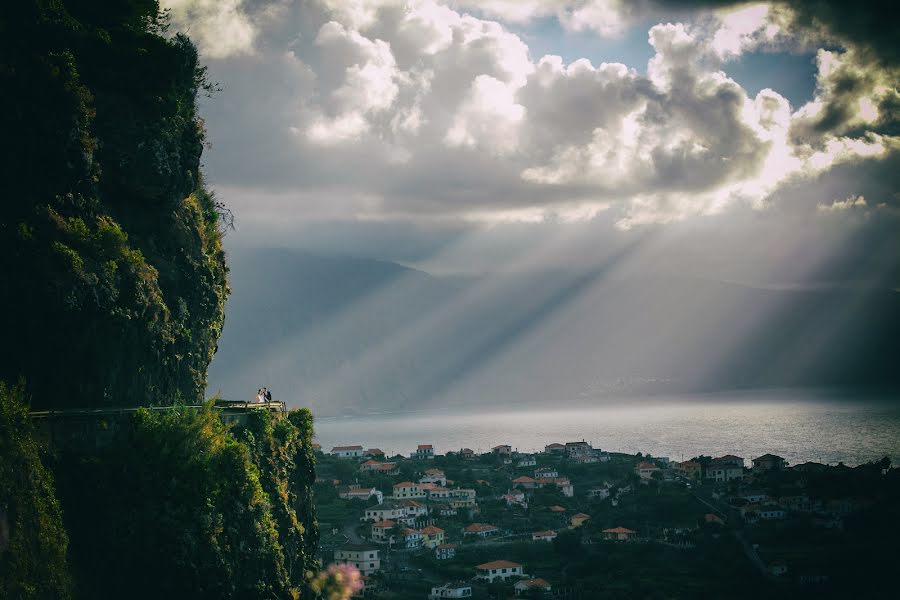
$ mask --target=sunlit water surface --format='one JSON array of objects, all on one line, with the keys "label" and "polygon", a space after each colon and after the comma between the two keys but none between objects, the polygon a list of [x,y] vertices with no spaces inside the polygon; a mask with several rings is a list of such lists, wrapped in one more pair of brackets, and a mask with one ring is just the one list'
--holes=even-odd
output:
[{"label": "sunlit water surface", "polygon": [[760,392],[735,395],[710,395],[680,398],[631,400],[585,409],[529,409],[513,406],[504,409],[476,410],[439,410],[358,417],[325,418],[316,420],[316,436],[326,452],[334,445],[360,444],[367,448],[378,447],[392,455],[396,453],[407,455],[419,444],[430,443],[440,453],[465,447],[482,452],[498,444],[508,444],[522,452],[542,450],[546,443],[585,440],[604,450],[631,453],[642,452],[679,460],[702,454],[715,456],[729,453],[750,458],[769,452],[785,457],[791,464],[812,460],[827,463],[858,464],[888,455],[900,463],[900,398],[856,399],[827,395]]}]

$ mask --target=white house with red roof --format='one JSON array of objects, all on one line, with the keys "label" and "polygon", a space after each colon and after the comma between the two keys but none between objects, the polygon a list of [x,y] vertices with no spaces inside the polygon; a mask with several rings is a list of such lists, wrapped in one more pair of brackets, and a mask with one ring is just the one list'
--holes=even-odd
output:
[{"label": "white house with red roof", "polygon": [[604,539],[614,541],[625,541],[625,542],[633,540],[636,535],[636,532],[627,528],[621,527],[614,527],[616,528],[603,529],[602,534]]},{"label": "white house with red roof", "polygon": [[524,577],[523,566],[517,563],[505,560],[497,560],[475,566],[476,574],[475,578],[492,583],[497,579],[504,580],[514,577]]},{"label": "white house with red roof", "polygon": [[431,483],[443,486],[447,486],[447,478],[445,474],[441,469],[434,468],[432,469],[427,469],[419,480],[420,483]]},{"label": "white house with red roof", "polygon": [[500,532],[499,528],[493,525],[480,523],[472,523],[463,529],[463,536],[476,536],[482,538],[490,537],[498,535]]},{"label": "white house with red roof", "polygon": [[534,489],[538,486],[538,482],[534,479],[528,476],[521,476],[512,480],[512,484],[516,487],[520,487],[524,489]]},{"label": "white house with red roof", "polygon": [[371,524],[371,541],[378,543],[388,543],[393,541],[392,532],[397,525],[397,522],[392,520],[386,520],[377,522]]},{"label": "white house with red roof", "polygon": [[551,584],[547,581],[541,578],[535,578],[531,579],[525,579],[517,582],[514,586],[514,591],[516,596],[519,596],[535,590],[543,592],[550,592],[552,588]]},{"label": "white house with red roof", "polygon": [[564,444],[556,443],[552,443],[545,446],[544,451],[545,454],[566,454],[566,447]]},{"label": "white house with red roof", "polygon": [[392,496],[393,499],[404,499],[425,498],[425,492],[420,488],[418,483],[405,481],[397,483],[392,486],[393,491]]},{"label": "white house with red roof", "polygon": [[398,521],[407,517],[407,511],[405,507],[393,502],[387,502],[380,505],[366,508],[365,513],[361,520],[368,522],[375,522],[389,520]]},{"label": "white house with red roof", "polygon": [[339,458],[359,458],[363,456],[363,447],[358,445],[351,446],[334,446],[330,454]]},{"label": "white house with red roof", "polygon": [[343,499],[352,500],[361,500],[366,501],[373,497],[374,497],[379,505],[383,502],[383,493],[375,488],[362,488],[357,485],[351,485],[350,487],[339,490],[339,497]]},{"label": "white house with red roof", "polygon": [[635,467],[635,473],[643,480],[648,480],[652,478],[654,473],[656,473],[660,471],[659,467],[653,463],[645,461],[640,461]]},{"label": "white house with red roof", "polygon": [[433,445],[429,444],[419,444],[415,452],[411,454],[411,458],[418,459],[433,459],[435,455]]},{"label": "white house with red roof", "polygon": [[426,516],[428,513],[428,508],[424,503],[409,499],[397,501],[397,504],[405,509],[407,516],[416,517]]},{"label": "white house with red roof", "polygon": [[543,541],[552,542],[557,537],[557,533],[552,530],[548,530],[542,531],[533,532],[532,537],[532,541]]}]

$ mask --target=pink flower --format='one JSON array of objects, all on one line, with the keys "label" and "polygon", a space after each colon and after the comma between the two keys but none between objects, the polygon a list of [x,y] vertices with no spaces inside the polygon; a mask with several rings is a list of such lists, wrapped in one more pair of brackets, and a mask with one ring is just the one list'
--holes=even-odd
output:
[{"label": "pink flower", "polygon": [[351,564],[332,564],[314,578],[311,583],[312,589],[321,595],[324,600],[349,600],[355,593],[363,588],[362,576],[358,569]]}]

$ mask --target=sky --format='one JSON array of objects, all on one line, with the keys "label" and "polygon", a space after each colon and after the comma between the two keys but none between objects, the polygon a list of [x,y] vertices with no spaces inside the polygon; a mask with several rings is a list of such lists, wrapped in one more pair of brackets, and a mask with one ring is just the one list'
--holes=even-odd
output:
[{"label": "sky", "polygon": [[[614,264],[619,279],[687,277],[745,285],[761,290],[810,290],[825,287],[900,290],[900,176],[900,32],[889,2],[657,0],[161,0],[171,15],[171,32],[184,31],[194,40],[219,92],[200,101],[209,141],[203,157],[206,181],[235,215],[235,229],[226,235],[234,294],[250,285],[253,249],[284,248],[322,256],[391,261],[439,276],[489,277],[460,296],[471,310],[447,309],[464,320],[482,297],[509,299],[512,274],[565,271],[591,289],[605,285],[591,274]],[[366,297],[352,298],[351,323],[368,310]],[[586,296],[582,284],[563,277],[558,285]],[[684,308],[672,297],[669,322],[683,317]],[[225,316],[233,321],[246,318],[234,300]],[[847,321],[850,309],[823,318],[831,322]],[[247,342],[228,338],[228,324],[222,347]],[[570,310],[567,303],[553,301],[554,311]]]}]

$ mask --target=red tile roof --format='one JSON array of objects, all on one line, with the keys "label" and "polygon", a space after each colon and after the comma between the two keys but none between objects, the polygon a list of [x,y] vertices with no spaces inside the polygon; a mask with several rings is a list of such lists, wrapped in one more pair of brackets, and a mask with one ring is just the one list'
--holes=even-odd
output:
[{"label": "red tile roof", "polygon": [[497,530],[498,528],[492,525],[479,523],[473,523],[464,529],[467,532],[476,533]]},{"label": "red tile roof", "polygon": [[657,465],[654,464],[649,462],[643,461],[639,463],[638,463],[636,467],[638,469],[658,469]]},{"label": "red tile roof", "polygon": [[635,534],[636,532],[632,530],[622,527],[617,527],[603,530],[603,533],[630,534]]},{"label": "red tile roof", "polygon": [[393,521],[389,520],[386,520],[378,522],[372,524],[372,527],[390,528],[396,525],[397,524]]},{"label": "red tile roof", "polygon": [[533,536],[538,537],[548,537],[555,536],[556,532],[552,530],[547,530],[545,531],[538,531],[533,533]]},{"label": "red tile roof", "polygon": [[339,446],[333,447],[332,452],[336,451],[357,450],[362,450],[362,446]]},{"label": "red tile roof", "polygon": [[405,481],[403,482],[397,483],[393,485],[393,488],[404,487],[409,487],[418,486],[418,484],[411,482]]},{"label": "red tile roof", "polygon": [[421,533],[427,535],[434,535],[444,533],[444,530],[434,526],[429,526],[421,530]]},{"label": "red tile roof", "polygon": [[548,507],[548,511],[549,510],[553,512],[564,512],[567,510],[561,506],[555,505],[553,506]]},{"label": "red tile roof", "polygon": [[487,570],[509,568],[523,568],[520,564],[505,560],[496,560],[476,566],[476,569],[481,570]]},{"label": "red tile roof", "polygon": [[517,478],[512,480],[513,483],[536,483],[536,480],[530,477],[526,476],[521,476]]},{"label": "red tile roof", "polygon": [[420,444],[419,446],[418,444],[418,449],[433,449],[433,445],[429,444]]},{"label": "red tile roof", "polygon": [[541,578],[535,578],[533,579],[523,580],[519,583],[521,583],[528,587],[538,587],[547,589],[551,587],[550,583],[545,580]]}]

